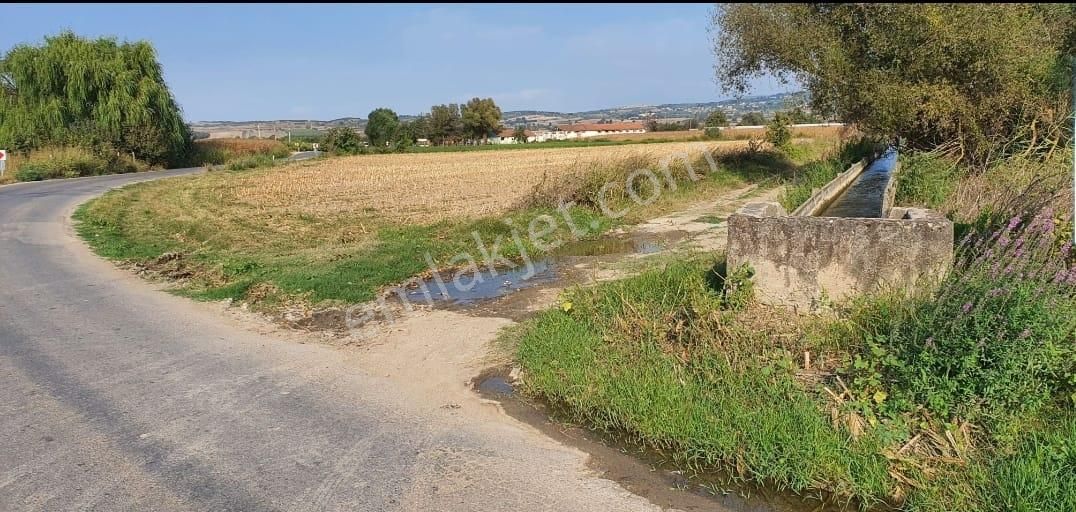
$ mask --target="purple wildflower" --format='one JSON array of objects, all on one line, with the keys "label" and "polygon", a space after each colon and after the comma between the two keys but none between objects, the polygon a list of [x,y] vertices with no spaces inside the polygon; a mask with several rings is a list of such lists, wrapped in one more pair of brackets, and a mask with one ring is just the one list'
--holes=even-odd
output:
[{"label": "purple wildflower", "polygon": [[1053,282],[1055,284],[1059,284],[1066,280],[1068,272],[1066,270],[1062,269],[1057,271],[1054,277]]},{"label": "purple wildflower", "polygon": [[1021,223],[1021,219],[1019,216],[1015,216],[1009,221],[1008,228],[1010,230],[1012,230],[1016,228]]},{"label": "purple wildflower", "polygon": [[967,313],[972,309],[973,305],[971,302],[966,302],[962,307],[962,309],[965,314]]},{"label": "purple wildflower", "polygon": [[1072,250],[1072,242],[1065,242],[1065,244],[1063,244],[1061,248],[1061,252],[1063,257],[1068,258]]},{"label": "purple wildflower", "polygon": [[1001,236],[998,241],[998,245],[1001,247],[1005,247],[1009,244],[1011,240],[1006,236]]}]

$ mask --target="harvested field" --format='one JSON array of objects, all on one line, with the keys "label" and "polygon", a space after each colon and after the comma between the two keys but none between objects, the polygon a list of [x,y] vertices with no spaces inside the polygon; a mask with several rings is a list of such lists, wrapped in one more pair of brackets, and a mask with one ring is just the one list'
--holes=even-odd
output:
[{"label": "harvested field", "polygon": [[416,154],[366,155],[332,159],[327,161],[255,173],[234,179],[228,193],[236,201],[255,208],[284,208],[291,212],[322,216],[329,214],[376,213],[396,221],[421,222],[484,216],[504,212],[514,206],[544,179],[552,179],[580,170],[630,158],[658,160],[666,156],[684,152],[698,154],[703,148],[740,147],[742,142],[686,142],[617,146],[521,150],[506,152],[471,152]]}]

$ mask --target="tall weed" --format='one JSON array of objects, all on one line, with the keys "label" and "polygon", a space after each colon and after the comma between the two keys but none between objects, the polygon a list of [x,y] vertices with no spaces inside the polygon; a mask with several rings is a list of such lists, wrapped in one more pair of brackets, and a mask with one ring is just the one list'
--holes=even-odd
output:
[{"label": "tall weed", "polygon": [[879,394],[880,411],[893,415],[911,412],[920,406],[940,419],[966,419],[985,427],[994,440],[1011,441],[1024,425],[1037,421],[1040,413],[1051,401],[1076,402],[1076,312],[1076,270],[1072,258],[1072,247],[1056,229],[1061,221],[1048,208],[1032,218],[1012,217],[1004,227],[986,236],[968,235],[958,248],[954,270],[941,282],[938,293],[909,301],[880,301],[859,312],[857,321],[867,334],[864,352],[856,361],[851,372],[862,396]]}]

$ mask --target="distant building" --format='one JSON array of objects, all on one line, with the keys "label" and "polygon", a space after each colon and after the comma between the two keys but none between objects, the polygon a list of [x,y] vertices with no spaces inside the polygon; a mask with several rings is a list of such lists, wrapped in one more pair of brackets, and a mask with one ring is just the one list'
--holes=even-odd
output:
[{"label": "distant building", "polygon": [[564,139],[584,138],[608,135],[638,133],[646,133],[646,125],[642,123],[622,122],[620,123],[584,123],[561,125],[557,127],[555,138],[563,140]]},{"label": "distant building", "polygon": [[420,147],[427,147],[431,146],[429,139],[423,138],[418,138],[416,141],[416,145]]},{"label": "distant building", "polygon": [[[515,139],[515,128],[507,128],[500,131],[497,135],[490,137],[489,141],[493,144],[515,144],[520,142]],[[546,133],[544,132],[534,132],[530,130],[525,130],[526,142],[541,142],[548,139],[543,137],[539,141],[538,133]]]},{"label": "distant building", "polygon": [[[552,130],[542,129],[534,131],[525,129],[527,143],[544,142],[552,140],[566,140],[619,134],[646,133],[646,128],[643,123],[631,122],[624,122],[616,123],[611,122],[607,123],[580,123],[555,126]],[[490,143],[497,144],[514,144],[519,142],[515,139],[515,128],[506,128],[490,138]]]}]

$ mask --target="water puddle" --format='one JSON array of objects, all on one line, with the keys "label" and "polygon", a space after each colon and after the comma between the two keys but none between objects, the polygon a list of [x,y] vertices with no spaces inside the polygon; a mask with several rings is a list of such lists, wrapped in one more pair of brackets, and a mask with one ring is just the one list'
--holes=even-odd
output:
[{"label": "water puddle", "polygon": [[804,512],[818,509],[821,502],[772,491],[759,487],[731,484],[725,475],[713,475],[709,478],[690,478],[654,453],[621,442],[606,435],[576,426],[571,422],[559,420],[562,416],[545,404],[515,393],[512,375],[507,368],[499,367],[486,370],[472,381],[473,389],[485,398],[497,401],[508,415],[532,426],[558,442],[582,450],[590,456],[587,465],[602,477],[617,483],[629,491],[662,508],[687,511],[781,512]]},{"label": "water puddle", "polygon": [[[541,289],[562,281],[570,281],[580,268],[614,261],[627,256],[652,254],[665,250],[668,240],[658,237],[643,238],[607,237],[593,240],[579,240],[566,243],[540,259],[519,263],[513,268],[490,269],[484,266],[476,268],[470,267],[455,271],[446,271],[414,283],[404,294],[403,299],[412,304],[426,304],[437,307],[472,309],[523,291]],[[519,304],[508,301],[503,312],[482,310],[486,314],[508,313],[512,316],[524,313]]]},{"label": "water puddle", "polygon": [[862,174],[845,190],[843,194],[830,203],[826,209],[819,214],[820,217],[873,218],[878,218],[882,216],[883,196],[890,179],[891,173],[897,161],[897,151],[893,148],[889,148],[879,158],[872,162]]},{"label": "water puddle", "polygon": [[474,305],[481,301],[498,298],[528,288],[553,282],[558,279],[556,263],[549,259],[543,259],[526,264],[522,263],[511,269],[499,269],[491,270],[487,267],[480,267],[476,273],[473,269],[467,269],[452,273],[444,273],[422,280],[417,286],[406,293],[406,299],[412,303],[427,303],[466,307]]},{"label": "water puddle", "polygon": [[665,247],[659,240],[646,239],[614,238],[601,238],[593,240],[580,240],[567,243],[553,251],[550,256],[554,258],[616,255],[643,254],[650,254],[658,252]]},{"label": "water puddle", "polygon": [[477,385],[477,390],[484,396],[495,398],[504,398],[513,396],[515,392],[514,386],[509,382],[506,376],[493,374],[480,379]]}]

